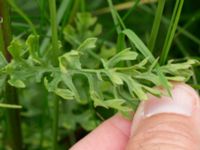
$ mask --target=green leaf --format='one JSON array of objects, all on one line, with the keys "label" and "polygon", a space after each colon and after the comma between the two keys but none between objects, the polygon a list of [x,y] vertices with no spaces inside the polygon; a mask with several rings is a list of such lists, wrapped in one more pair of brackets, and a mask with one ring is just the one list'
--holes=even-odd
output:
[{"label": "green leaf", "polygon": [[102,58],[107,60],[109,58],[115,55],[116,53],[116,48],[115,47],[107,48],[104,44],[101,48],[100,54],[100,58],[101,56]]},{"label": "green leaf", "polygon": [[71,44],[75,49],[76,45],[79,45],[80,43],[81,42],[77,39],[76,38],[76,32],[74,28],[75,27],[70,26],[72,25],[67,25],[64,29],[63,33],[64,35],[65,40]]},{"label": "green leaf", "polygon": [[101,106],[108,109],[108,107],[105,103],[103,99],[101,99],[99,95],[96,91],[92,90],[90,92],[91,97],[94,102],[94,106],[97,107],[97,106]]},{"label": "green leaf", "polygon": [[56,94],[66,100],[72,100],[74,97],[74,93],[71,91],[67,89],[64,89],[58,88],[55,90],[55,94]]},{"label": "green leaf", "polygon": [[91,99],[94,101],[94,106],[98,106],[96,105],[100,106],[100,105],[106,108],[108,107],[104,104],[103,99],[104,99],[103,96],[102,92],[100,88],[98,80],[99,80],[98,78],[93,75],[87,75],[86,77],[88,78],[89,86],[89,91]]},{"label": "green leaf", "polygon": [[87,29],[92,26],[96,23],[97,19],[96,17],[92,17],[91,13],[87,13],[88,12],[84,13],[78,13],[77,16],[76,24],[78,31],[82,31]]},{"label": "green leaf", "polygon": [[[140,39],[134,32],[129,29],[125,29],[123,32],[136,47],[144,56],[144,57],[148,57],[150,59],[147,59],[151,62],[149,63],[153,63],[155,62],[155,58],[154,57],[150,51]],[[170,85],[166,78],[165,77],[160,69],[159,64],[157,64],[156,67],[156,71],[160,79],[160,83],[161,82],[163,87],[165,87],[168,92],[169,95],[171,95],[170,89]]]},{"label": "green leaf", "polygon": [[25,88],[26,86],[23,81],[16,79],[12,79],[8,80],[8,83],[12,86],[13,86],[17,88]]},{"label": "green leaf", "polygon": [[78,48],[77,51],[79,51],[83,52],[89,49],[92,49],[96,47],[96,44],[97,38],[90,38],[86,39]]},{"label": "green leaf", "polygon": [[80,97],[78,92],[72,80],[72,76],[69,74],[62,74],[61,76],[62,80],[66,86],[70,89],[71,92],[72,90],[72,94],[73,93],[76,100],[78,102],[82,104],[85,104],[87,102],[85,101],[80,99]]},{"label": "green leaf", "polygon": [[78,46],[79,48],[80,43],[82,43],[85,39],[98,36],[102,31],[102,26],[100,24],[96,24],[97,18],[92,16],[90,13],[85,12],[83,13],[78,13],[75,21],[75,25],[76,27],[74,29],[74,24],[72,25],[67,25],[64,29],[64,36],[66,41],[70,43],[73,47],[73,49],[77,49]]},{"label": "green leaf", "polygon": [[110,100],[105,100],[104,103],[108,108],[113,108],[119,111],[124,111],[122,112],[130,111],[132,111],[130,110],[132,109],[127,106],[122,105],[126,102],[125,101],[124,99],[112,99]]},{"label": "green leaf", "polygon": [[26,41],[26,46],[27,44],[28,50],[29,52],[31,57],[37,61],[38,61],[38,57],[39,45],[39,36],[37,35],[31,35],[33,34],[29,35],[29,36]]},{"label": "green leaf", "polygon": [[69,69],[81,69],[80,56],[79,52],[78,52],[74,50],[71,51],[59,57],[59,65],[61,72],[66,73],[67,73]]},{"label": "green leaf", "polygon": [[7,61],[2,52],[0,52],[0,70],[7,65],[8,62]]},{"label": "green leaf", "polygon": [[172,77],[167,77],[167,79],[171,81],[182,82],[186,82],[187,80],[187,78],[185,77],[179,76],[176,76]]},{"label": "green leaf", "polygon": [[148,57],[149,58],[148,60],[152,63],[153,63],[155,59],[151,52],[150,51],[141,40],[133,31],[129,29],[125,29],[123,32],[136,47],[144,56],[144,57]]},{"label": "green leaf", "polygon": [[153,63],[151,65],[148,70],[148,72],[152,72],[153,69],[156,68],[156,67],[158,63],[159,58],[155,59]]},{"label": "green leaf", "polygon": [[8,50],[14,59],[18,61],[23,59],[21,57],[23,51],[24,51],[25,46],[22,44],[22,42],[16,39],[14,39],[11,43],[9,47],[8,46]]},{"label": "green leaf", "polygon": [[198,64],[198,61],[193,59],[189,59],[185,62],[179,63],[175,63],[174,60],[169,61],[166,65],[162,66],[161,69],[163,73],[175,74],[179,71],[182,70],[186,70],[190,69],[192,65]]},{"label": "green leaf", "polygon": [[154,88],[146,86],[142,86],[145,90],[154,95],[160,97],[162,93],[158,90]]},{"label": "green leaf", "polygon": [[99,36],[97,35],[101,34],[102,30],[102,25],[98,24],[96,24],[96,26],[94,28],[93,32],[93,36]]},{"label": "green leaf", "polygon": [[119,85],[123,85],[123,81],[118,74],[118,73],[112,70],[109,70],[105,71],[106,74],[110,79],[115,86],[115,84]]},{"label": "green leaf", "polygon": [[[122,80],[126,83],[131,94],[132,94],[132,92],[137,96],[139,100],[147,100],[147,96],[145,92],[144,90],[143,92],[142,85],[135,80],[133,79],[128,75],[122,74],[123,73],[119,74]],[[135,97],[134,95],[131,96]]]},{"label": "green leaf", "polygon": [[62,80],[61,75],[57,74],[54,74],[52,75],[53,79],[50,83],[45,76],[44,80],[44,84],[46,88],[49,92],[53,92],[57,89],[58,85]]},{"label": "green leaf", "polygon": [[133,76],[137,79],[142,79],[143,80],[152,82],[153,84],[158,86],[161,85],[159,77],[157,75],[150,72],[147,72],[143,73],[138,73],[140,74]]},{"label": "green leaf", "polygon": [[130,48],[126,48],[128,49],[122,50],[122,51],[118,53],[110,59],[109,60],[107,63],[107,66],[110,68],[114,67],[115,65],[121,61],[134,60],[137,58],[138,54],[136,52],[130,51]]}]

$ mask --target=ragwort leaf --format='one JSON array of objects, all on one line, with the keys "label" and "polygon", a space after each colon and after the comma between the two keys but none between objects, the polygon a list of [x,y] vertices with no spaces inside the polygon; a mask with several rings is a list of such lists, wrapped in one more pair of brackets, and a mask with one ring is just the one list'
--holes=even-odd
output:
[{"label": "ragwort leaf", "polygon": [[66,100],[70,100],[74,99],[74,93],[71,91],[67,89],[65,89],[57,88],[54,92],[55,94],[61,97]]},{"label": "ragwort leaf", "polygon": [[109,68],[113,67],[118,63],[121,61],[131,60],[135,60],[137,58],[138,54],[136,52],[130,51],[130,48],[126,48],[128,49],[122,50],[122,51],[118,53],[110,59],[108,60],[107,64]]},{"label": "ragwort leaf", "polygon": [[96,44],[97,38],[89,38],[85,40],[77,49],[77,51],[79,51],[83,52],[89,49],[95,48],[96,46]]},{"label": "ragwort leaf", "polygon": [[26,86],[22,80],[15,79],[12,79],[8,80],[8,83],[12,86],[16,87],[17,88],[25,88]]},{"label": "ragwort leaf", "polygon": [[61,72],[66,73],[68,72],[68,69],[81,69],[80,56],[79,52],[78,52],[74,50],[71,51],[59,57],[59,65]]}]

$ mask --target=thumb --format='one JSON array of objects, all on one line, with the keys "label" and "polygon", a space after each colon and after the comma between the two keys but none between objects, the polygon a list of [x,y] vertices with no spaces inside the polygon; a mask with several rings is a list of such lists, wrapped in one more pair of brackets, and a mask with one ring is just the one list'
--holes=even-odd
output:
[{"label": "thumb", "polygon": [[126,150],[183,150],[181,149],[188,150],[199,150],[200,146],[200,127],[199,129],[200,121],[200,106],[199,97],[197,93],[189,86],[185,84],[176,84],[173,88],[172,93],[172,97],[168,97],[164,96],[159,99],[153,96],[150,96],[148,101],[141,103],[133,119],[131,136],[128,143]]}]

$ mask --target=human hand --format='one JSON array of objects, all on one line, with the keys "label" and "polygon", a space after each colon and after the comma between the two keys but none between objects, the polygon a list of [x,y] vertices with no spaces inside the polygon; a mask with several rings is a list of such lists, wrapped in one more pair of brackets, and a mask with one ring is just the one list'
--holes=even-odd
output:
[{"label": "human hand", "polygon": [[114,116],[107,120],[85,137],[73,146],[70,150],[199,150],[200,148],[200,100],[198,95],[192,88],[185,84],[175,84],[172,91],[172,98],[167,97],[163,96],[164,97],[158,98],[153,96],[149,96],[149,100],[141,103],[132,121],[125,119],[118,114]]}]

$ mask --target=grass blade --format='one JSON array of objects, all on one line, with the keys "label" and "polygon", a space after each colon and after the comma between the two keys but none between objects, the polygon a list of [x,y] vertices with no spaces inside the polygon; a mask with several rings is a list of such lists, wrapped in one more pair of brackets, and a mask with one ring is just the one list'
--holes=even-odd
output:
[{"label": "grass blade", "polygon": [[[156,59],[154,57],[150,51],[140,39],[134,32],[129,29],[124,30],[123,32],[136,47],[140,52],[141,53],[145,56],[143,57],[150,58],[148,59],[150,63],[154,63]],[[165,87],[168,92],[169,95],[171,95],[170,91],[170,87],[169,83],[166,78],[165,78],[163,73],[162,73],[160,69],[159,64],[157,64],[156,69],[158,75],[160,79],[160,83],[161,83],[163,87]]]},{"label": "grass blade", "polygon": [[121,26],[119,26],[120,24],[119,20],[118,20],[116,11],[113,5],[112,0],[107,0],[107,1],[109,5],[113,20],[118,34],[120,34],[121,30],[122,32]]},{"label": "grass blade", "polygon": [[12,8],[23,18],[24,18],[24,19],[29,25],[32,31],[36,36],[37,32],[33,23],[32,22],[22,10],[20,10],[20,8],[12,1],[14,0],[7,0],[7,1]]},{"label": "grass blade", "polygon": [[183,6],[184,0],[177,0],[175,6],[172,17],[169,28],[167,34],[164,44],[161,56],[160,63],[163,64],[165,63],[170,49],[177,27],[181,12]]},{"label": "grass blade", "polygon": [[[193,41],[195,43],[199,45],[200,45],[200,39],[196,36],[194,35],[190,32],[184,28],[179,26],[177,26],[177,28],[178,32],[182,34],[186,37]],[[152,15],[154,15],[154,11],[151,10],[151,9],[144,5],[140,5],[140,8],[146,12]],[[168,25],[170,24],[170,20],[164,16],[163,15],[162,19],[161,19],[164,24]]]},{"label": "grass blade", "polygon": [[127,16],[131,16],[130,15],[136,8],[140,2],[142,0],[135,0],[135,1],[132,6],[129,10],[123,17],[122,19],[123,21],[127,19],[129,17]]},{"label": "grass blade", "polygon": [[151,33],[150,38],[148,45],[148,46],[151,51],[152,52],[153,52],[155,45],[156,40],[158,33],[160,25],[163,12],[166,0],[159,0],[158,3],[158,7],[156,13],[156,14],[153,25]]}]

